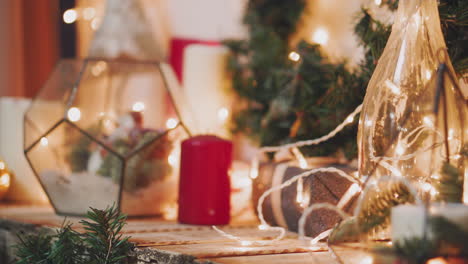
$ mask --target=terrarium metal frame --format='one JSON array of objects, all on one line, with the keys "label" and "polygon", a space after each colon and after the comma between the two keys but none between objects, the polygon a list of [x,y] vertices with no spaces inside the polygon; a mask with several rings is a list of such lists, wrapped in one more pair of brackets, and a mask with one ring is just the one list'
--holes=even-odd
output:
[{"label": "terrarium metal frame", "polygon": [[[54,210],[58,215],[71,216],[83,216],[83,214],[65,213],[59,210],[41,179],[37,171],[34,167],[28,155],[31,150],[41,142],[41,139],[46,138],[57,128],[64,123],[69,125],[75,129],[87,138],[113,155],[118,158],[122,165],[120,172],[121,176],[118,185],[119,186],[117,201],[118,210],[121,211],[122,206],[125,176],[128,161],[144,149],[167,135],[171,132],[182,128],[187,135],[191,136],[190,131],[183,121],[182,117],[175,100],[173,93],[170,88],[166,77],[160,67],[161,62],[155,61],[132,60],[122,59],[115,59],[92,57],[82,59],[83,63],[79,72],[78,76],[71,89],[62,118],[53,125],[28,146],[26,146],[26,132],[23,133],[24,145],[24,155],[35,176],[38,180],[41,186],[45,192]],[[167,93],[173,105],[174,111],[179,118],[176,126],[169,128],[141,146],[136,149],[132,150],[127,154],[123,155],[114,150],[86,131],[77,125],[67,117],[68,110],[71,109],[81,82],[83,78],[83,74],[85,70],[90,62],[98,62],[100,61],[115,63],[152,65],[157,69],[161,77]],[[25,113],[23,121],[25,124],[28,123],[34,126],[34,124]],[[32,105],[26,110],[27,114],[32,109]],[[33,101],[39,97],[39,93],[33,97]],[[70,59],[72,62],[76,59]]]}]

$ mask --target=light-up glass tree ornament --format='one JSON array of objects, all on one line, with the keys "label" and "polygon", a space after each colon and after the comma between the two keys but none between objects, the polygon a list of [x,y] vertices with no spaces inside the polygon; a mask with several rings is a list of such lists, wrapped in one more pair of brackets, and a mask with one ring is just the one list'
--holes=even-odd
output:
[{"label": "light-up glass tree ornament", "polygon": [[[397,14],[391,35],[368,86],[360,120],[358,140],[359,144],[359,174],[370,185],[375,184],[375,188],[368,193],[363,199],[364,206],[379,198],[391,184],[377,184],[378,180],[383,177],[403,177],[419,188],[421,192],[430,191],[431,178],[441,171],[447,155],[452,156],[458,155],[466,141],[465,124],[467,120],[466,102],[451,82],[446,82],[444,96],[445,100],[444,111],[434,112],[437,95],[435,82],[439,63],[444,62],[450,75],[455,76],[451,63],[444,55],[446,48],[441,29],[436,0],[400,1]],[[385,231],[386,223],[375,223],[375,227],[369,227],[365,230],[373,238],[385,238],[389,235]],[[460,159],[449,159],[451,164],[461,172],[464,171],[464,162]],[[449,148],[448,152],[441,150]],[[406,202],[403,198],[400,202]]]},{"label": "light-up glass tree ornament", "polygon": [[[467,104],[457,84],[453,68],[447,55],[445,42],[442,34],[436,0],[409,0],[400,2],[390,37],[368,86],[360,119],[358,138],[359,154],[359,174],[365,186],[356,206],[354,217],[344,221],[334,230],[329,241],[338,256],[343,260],[343,248],[361,249],[362,259],[371,259],[379,254],[371,250],[383,247],[391,247],[390,224],[390,213],[394,206],[417,201],[429,204],[434,201],[451,202],[462,202],[463,184],[467,158],[463,155],[468,139],[467,127],[468,117]],[[450,178],[450,173],[456,177]]]}]

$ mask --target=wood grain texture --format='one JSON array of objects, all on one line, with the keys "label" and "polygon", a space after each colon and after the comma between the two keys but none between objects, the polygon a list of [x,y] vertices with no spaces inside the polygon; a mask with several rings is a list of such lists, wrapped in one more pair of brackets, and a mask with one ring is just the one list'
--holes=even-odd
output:
[{"label": "wood grain texture", "polygon": [[268,255],[274,254],[297,253],[309,252],[300,241],[296,239],[284,239],[272,245],[264,246],[253,246],[245,247],[238,244],[240,243],[229,241],[214,241],[211,243],[202,243],[186,245],[181,245],[159,246],[153,248],[169,251],[176,251],[185,254],[194,256],[198,258],[216,258],[220,257],[243,256]]},{"label": "wood grain texture", "polygon": [[[213,230],[211,226],[201,226],[180,224],[174,221],[168,221],[158,218],[135,218],[129,220],[123,231],[125,236],[130,236],[136,247],[133,253],[138,260],[136,263],[153,263],[164,264],[187,263],[224,263],[228,264],[269,263],[284,263],[288,264],[311,263],[331,263],[331,256],[326,251],[325,247],[317,248],[318,252],[310,253],[303,242],[297,239],[297,233],[288,232],[286,238],[272,245],[262,246],[251,246],[245,247],[234,241],[230,241]],[[20,206],[14,205],[0,205],[0,219],[30,224],[52,228],[56,228],[61,226],[65,218],[55,214],[51,208],[47,207]],[[248,240],[265,240],[276,236],[275,232],[259,230],[256,225],[251,224],[243,225],[235,222],[233,225],[219,227],[220,228]],[[83,231],[79,223],[80,218],[74,217],[66,217],[72,223],[77,231]]]},{"label": "wood grain texture", "polygon": [[211,259],[207,259],[216,263],[225,264],[249,264],[253,263],[260,264],[299,264],[297,263],[306,264],[327,264],[334,263],[331,255],[327,252],[316,252],[312,253],[302,253],[274,255],[243,256],[237,257],[209,258]]}]

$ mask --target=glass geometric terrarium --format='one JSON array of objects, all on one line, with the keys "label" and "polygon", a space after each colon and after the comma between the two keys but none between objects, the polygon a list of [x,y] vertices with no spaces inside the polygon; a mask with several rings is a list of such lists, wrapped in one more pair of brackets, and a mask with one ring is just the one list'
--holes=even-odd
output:
[{"label": "glass geometric terrarium", "polygon": [[103,208],[116,203],[122,212],[132,216],[144,216],[161,214],[165,208],[176,201],[177,174],[179,142],[187,135],[187,131],[181,121],[159,62],[113,59],[73,59],[60,61],[44,86],[37,95],[25,115],[24,149],[26,157],[42,185],[57,213],[69,215],[84,215],[89,207]]}]

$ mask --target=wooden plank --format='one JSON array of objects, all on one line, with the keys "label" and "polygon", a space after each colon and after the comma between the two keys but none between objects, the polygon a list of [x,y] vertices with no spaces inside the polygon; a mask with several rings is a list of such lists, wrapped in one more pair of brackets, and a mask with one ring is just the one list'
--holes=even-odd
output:
[{"label": "wooden plank", "polygon": [[[171,251],[194,256],[201,259],[212,258],[242,256],[267,255],[275,254],[298,253],[309,252],[300,241],[296,239],[284,239],[272,245],[264,246],[252,246],[246,247],[242,246],[237,242],[228,241],[228,242],[205,243],[185,245],[178,245],[160,246],[150,247],[160,250]],[[321,248],[322,252],[327,249]]]},{"label": "wooden plank", "polygon": [[[137,244],[138,250],[148,252],[155,252],[159,254],[158,259],[161,255],[168,256],[183,256],[199,260],[200,262],[209,261],[228,264],[273,263],[297,264],[302,263],[331,263],[331,254],[324,252],[306,253],[311,251],[302,242],[297,239],[297,234],[288,232],[286,238],[272,245],[262,246],[242,246],[237,242],[226,239],[209,226],[186,225],[158,218],[130,218],[123,231],[124,235],[132,237],[131,241]],[[15,206],[0,206],[0,217],[25,223],[29,223],[51,227],[58,227],[62,224],[64,217],[56,215],[50,207]],[[274,237],[277,233],[270,231],[259,230],[255,224],[243,226],[238,223],[232,225],[219,227],[230,233],[249,240],[264,240]],[[81,226],[76,223],[81,219],[72,217],[68,220],[75,223],[74,228],[81,232]],[[327,247],[319,247],[316,251],[326,251]]]},{"label": "wooden plank", "polygon": [[[18,206],[6,205],[2,205],[0,208],[0,218],[2,218],[30,224],[40,225],[48,227],[60,227],[65,219],[66,217],[56,215],[54,211],[51,207],[43,207],[23,205]],[[68,217],[66,218],[70,223],[77,224],[81,218],[74,217]]]},{"label": "wooden plank", "polygon": [[[193,230],[189,229],[184,230],[164,232],[155,232],[133,233],[129,234],[131,237],[130,241],[135,243],[139,246],[173,245],[195,244],[200,243],[213,243],[231,241],[220,235],[220,234],[210,227],[205,227]],[[246,240],[262,240],[271,239],[277,236],[277,232],[273,231],[262,231],[255,227],[248,227],[244,228],[240,227],[230,227],[228,228],[222,228],[232,234],[243,238]],[[297,234],[288,231],[285,238],[297,238]]]},{"label": "wooden plank", "polygon": [[276,255],[278,254],[270,255],[247,256],[233,257],[214,258],[206,259],[202,259],[204,260],[222,264],[253,264],[251,263],[260,264],[326,264],[335,263],[330,253],[326,252],[315,252],[313,253],[304,253],[284,254]]}]

